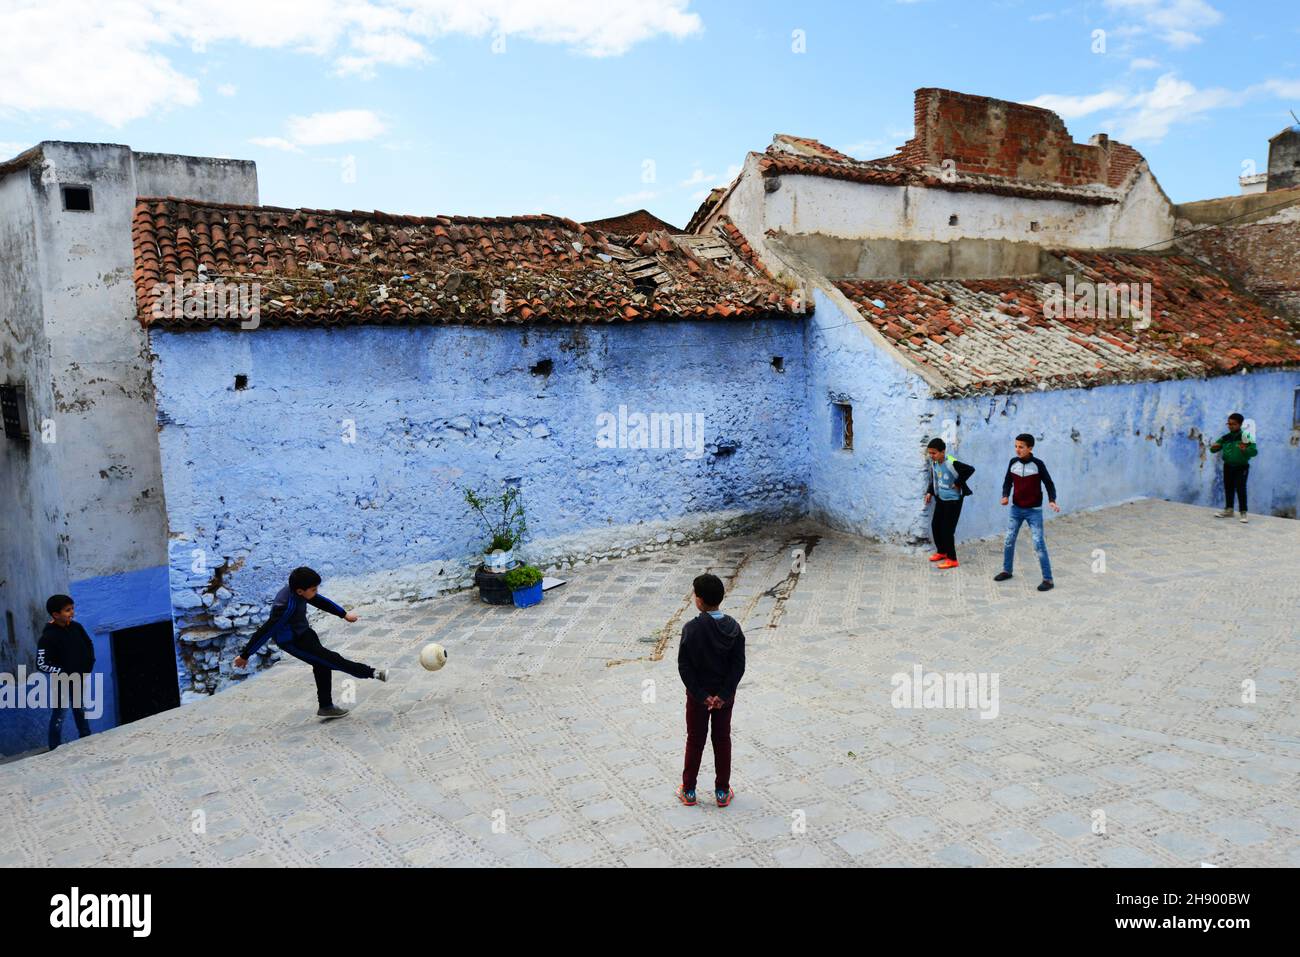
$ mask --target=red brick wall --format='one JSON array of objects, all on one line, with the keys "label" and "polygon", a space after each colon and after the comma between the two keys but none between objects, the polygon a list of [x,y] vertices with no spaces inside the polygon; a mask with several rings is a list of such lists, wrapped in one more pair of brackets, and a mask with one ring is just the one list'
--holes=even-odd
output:
[{"label": "red brick wall", "polygon": [[933,88],[916,90],[914,106],[915,137],[901,148],[906,161],[938,166],[946,159],[952,160],[959,172],[993,175],[1039,182],[1079,185],[1107,182],[1109,151],[1106,146],[1075,143],[1060,117],[1047,109]]},{"label": "red brick wall", "polygon": [[1177,245],[1184,251],[1208,262],[1225,273],[1236,278],[1260,298],[1300,320],[1300,207],[1293,207],[1274,219],[1279,221],[1224,225],[1198,229],[1179,239]]}]

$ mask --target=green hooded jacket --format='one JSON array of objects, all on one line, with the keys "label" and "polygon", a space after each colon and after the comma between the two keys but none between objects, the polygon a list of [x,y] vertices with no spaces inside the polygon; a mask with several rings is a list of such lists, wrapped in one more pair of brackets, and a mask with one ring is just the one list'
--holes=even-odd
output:
[{"label": "green hooded jacket", "polygon": [[1211,452],[1221,452],[1224,464],[1239,466],[1248,465],[1250,459],[1259,454],[1256,445],[1253,441],[1247,442],[1244,450],[1240,448],[1240,444],[1243,440],[1241,430],[1239,429],[1228,433],[1219,438],[1211,447]]}]

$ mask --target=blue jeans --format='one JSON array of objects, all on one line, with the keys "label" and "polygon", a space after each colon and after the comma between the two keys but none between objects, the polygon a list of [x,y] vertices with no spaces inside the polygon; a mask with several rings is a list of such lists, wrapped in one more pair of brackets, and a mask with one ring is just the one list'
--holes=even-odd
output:
[{"label": "blue jeans", "polygon": [[1012,572],[1017,537],[1021,524],[1027,522],[1030,527],[1034,548],[1039,560],[1043,579],[1050,581],[1052,577],[1050,562],[1044,536],[1043,508],[1024,508],[1011,504],[1010,508],[1009,522],[1004,542],[1003,570],[1009,574]]}]

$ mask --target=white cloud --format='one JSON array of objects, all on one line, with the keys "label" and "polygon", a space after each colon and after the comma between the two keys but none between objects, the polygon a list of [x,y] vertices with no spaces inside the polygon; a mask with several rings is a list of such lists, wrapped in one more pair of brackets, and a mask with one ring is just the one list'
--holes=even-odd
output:
[{"label": "white cloud", "polygon": [[497,36],[562,46],[593,57],[618,56],[639,43],[661,36],[682,39],[702,31],[701,17],[687,9],[691,0],[271,0],[5,0],[4,29],[0,34],[0,114],[68,113],[89,115],[115,127],[169,109],[196,105],[200,98],[193,59],[223,44],[292,51],[327,59],[341,75],[371,76],[378,66],[411,66],[430,59],[426,44],[451,35]]},{"label": "white cloud", "polygon": [[238,88],[234,84],[226,83],[218,86],[217,89],[218,94],[222,96],[229,97],[236,95]]},{"label": "white cloud", "polygon": [[289,152],[302,152],[304,147],[313,147],[371,140],[385,132],[387,128],[383,120],[370,110],[353,109],[305,116],[292,116],[286,121],[286,136],[267,136],[251,138],[249,142],[262,147]]},{"label": "white cloud", "polygon": [[307,116],[291,116],[287,122],[288,138],[294,143],[300,146],[332,145],[341,143],[370,140],[386,131],[386,126],[378,116],[369,110],[353,109],[326,113],[318,113]]},{"label": "white cloud", "polygon": [[35,145],[34,143],[25,143],[13,141],[0,141],[0,161],[7,160],[25,151]]},{"label": "white cloud", "polygon": [[1149,58],[1142,58],[1138,57],[1130,61],[1129,68],[1132,71],[1145,70],[1158,68],[1160,65],[1159,61]]},{"label": "white cloud", "polygon": [[617,206],[623,207],[628,206],[635,206],[639,207],[658,197],[659,193],[655,191],[641,191],[620,196],[614,198],[613,203]]},{"label": "white cloud", "polygon": [[688,179],[684,180],[680,183],[680,187],[686,187],[695,186],[706,183],[713,184],[717,179],[716,174],[707,174],[700,168],[696,168]]},{"label": "white cloud", "polygon": [[1237,91],[1221,88],[1199,88],[1171,72],[1161,75],[1150,89],[1134,91],[1118,88],[1080,96],[1044,95],[1028,102],[1056,111],[1068,120],[1107,111],[1102,123],[1120,140],[1138,142],[1160,142],[1174,125],[1196,120],[1213,111],[1241,105],[1249,100],[1262,97],[1289,98],[1300,97],[1300,80],[1274,79]]},{"label": "white cloud", "polygon": [[1217,25],[1223,18],[1221,13],[1204,0],[1106,0],[1106,6],[1117,15],[1132,18],[1130,25],[1154,34],[1173,47],[1182,49],[1202,42],[1199,31]]},{"label": "white cloud", "polygon": [[1128,102],[1131,98],[1128,94],[1113,90],[1079,96],[1046,94],[1029,101],[1030,105],[1041,107],[1051,110],[1067,120],[1084,116]]}]

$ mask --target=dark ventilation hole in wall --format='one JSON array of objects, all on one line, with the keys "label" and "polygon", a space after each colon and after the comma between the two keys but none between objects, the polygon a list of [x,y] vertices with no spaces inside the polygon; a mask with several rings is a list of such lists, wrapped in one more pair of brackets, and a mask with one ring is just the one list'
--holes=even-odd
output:
[{"label": "dark ventilation hole in wall", "polygon": [[779,373],[784,372],[784,360],[782,356],[774,356],[771,360],[771,365],[774,370]]},{"label": "dark ventilation hole in wall", "polygon": [[837,402],[832,404],[833,422],[833,440],[835,448],[852,451],[853,447],[853,429],[852,404]]},{"label": "dark ventilation hole in wall", "polygon": [[0,411],[3,415],[4,434],[15,441],[26,442],[30,440],[30,429],[26,402],[25,387],[20,385],[2,385],[0,389]]},{"label": "dark ventilation hole in wall", "polygon": [[542,376],[549,376],[553,371],[553,360],[548,358],[541,360],[530,368],[530,372],[535,375]]},{"label": "dark ventilation hole in wall", "polygon": [[89,212],[93,211],[93,199],[90,187],[82,186],[65,186],[62,189],[63,207],[65,211],[80,211]]},{"label": "dark ventilation hole in wall", "polygon": [[1035,221],[1030,221],[1030,231],[1035,232],[1039,231],[1040,226],[1039,222]]},{"label": "dark ventilation hole in wall", "polygon": [[954,226],[958,225],[958,216],[955,214],[951,214],[948,223],[950,226]]},{"label": "dark ventilation hole in wall", "polygon": [[14,617],[12,611],[7,610],[5,614],[6,618],[7,639],[10,645],[16,647],[17,641]]},{"label": "dark ventilation hole in wall", "polygon": [[235,390],[245,390],[248,385],[248,376],[245,374],[236,374],[234,385]]}]

